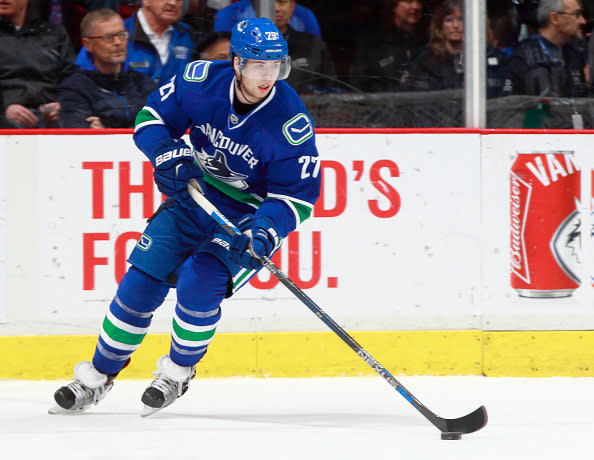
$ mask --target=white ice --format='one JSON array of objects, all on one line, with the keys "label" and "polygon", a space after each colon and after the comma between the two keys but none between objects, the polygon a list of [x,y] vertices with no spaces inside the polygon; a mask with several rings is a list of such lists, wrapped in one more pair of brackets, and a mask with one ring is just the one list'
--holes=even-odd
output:
[{"label": "white ice", "polygon": [[273,460],[398,459],[544,459],[567,460],[594,458],[594,380],[590,378],[559,378],[525,379],[470,377],[401,377],[397,378],[408,390],[438,415],[449,418],[459,417],[484,404],[489,412],[489,421],[486,427],[457,441],[440,439],[439,432],[381,377],[304,379],[258,379],[254,378],[196,379],[187,394],[171,406],[151,417],[141,418],[140,396],[148,381],[119,380],[105,400],[80,415],[49,415],[47,411],[54,391],[65,382],[47,381],[41,382],[0,380],[0,459],[202,459]]}]

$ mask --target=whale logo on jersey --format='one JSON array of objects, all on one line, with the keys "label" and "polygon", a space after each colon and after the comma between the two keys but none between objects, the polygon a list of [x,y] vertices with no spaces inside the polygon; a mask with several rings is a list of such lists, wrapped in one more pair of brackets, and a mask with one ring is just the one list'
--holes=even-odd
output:
[{"label": "whale logo on jersey", "polygon": [[248,188],[248,185],[245,180],[249,176],[237,173],[230,169],[227,163],[227,160],[223,152],[217,149],[212,156],[207,154],[203,149],[197,151],[198,157],[202,166],[205,171],[215,178],[239,190],[243,190]]}]

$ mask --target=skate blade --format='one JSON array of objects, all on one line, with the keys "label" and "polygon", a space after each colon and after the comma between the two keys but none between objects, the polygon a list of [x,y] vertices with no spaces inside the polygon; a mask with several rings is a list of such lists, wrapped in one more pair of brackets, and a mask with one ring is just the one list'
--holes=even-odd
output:
[{"label": "skate blade", "polygon": [[58,405],[59,404],[55,404],[48,409],[48,414],[55,415],[74,415],[79,414],[85,410],[86,408],[77,409],[73,410],[65,409]]},{"label": "skate blade", "polygon": [[147,417],[163,409],[163,407],[161,408],[154,408],[147,405],[143,405],[142,414],[141,412],[141,417]]}]

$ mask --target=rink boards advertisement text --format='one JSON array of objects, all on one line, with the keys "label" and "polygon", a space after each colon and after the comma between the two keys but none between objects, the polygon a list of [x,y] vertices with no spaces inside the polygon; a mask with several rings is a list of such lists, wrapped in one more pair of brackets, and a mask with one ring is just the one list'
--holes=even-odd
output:
[{"label": "rink boards advertisement text", "polygon": [[[512,346],[497,331],[549,331],[553,334],[593,329],[592,287],[586,282],[569,298],[552,301],[519,298],[509,284],[509,170],[517,152],[572,150],[576,167],[586,168],[591,135],[490,133],[474,132],[440,133],[381,133],[317,134],[317,143],[321,158],[322,194],[310,219],[288,237],[274,261],[302,289],[347,330],[389,338],[393,345],[416,342],[433,330],[458,351],[470,342],[462,368],[433,350],[435,366],[429,372],[485,373],[490,364],[481,355],[486,347]],[[27,334],[28,325],[19,330],[19,324],[47,326],[49,335],[95,334],[127,265],[126,259],[150,217],[164,199],[152,181],[152,166],[134,145],[130,134],[104,135],[0,136],[0,252],[0,321],[12,327],[7,335]],[[225,301],[218,335],[231,334],[229,348],[259,340],[290,349],[307,333],[310,345],[327,339],[327,328],[273,277],[263,271],[231,299]],[[155,317],[152,331],[165,343],[175,298],[173,291]],[[592,244],[582,239],[580,271],[587,281],[592,259],[583,256]],[[590,209],[590,180],[583,180],[579,208]],[[283,345],[276,333],[295,337],[296,343]],[[590,213],[582,212],[584,223],[589,225]],[[406,372],[406,364],[401,358],[397,365]],[[273,367],[259,374],[274,375]]]}]

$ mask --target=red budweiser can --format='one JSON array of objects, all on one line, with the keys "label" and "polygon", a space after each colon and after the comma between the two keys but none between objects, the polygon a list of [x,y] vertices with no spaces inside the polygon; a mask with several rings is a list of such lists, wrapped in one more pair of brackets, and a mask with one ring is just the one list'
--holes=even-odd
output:
[{"label": "red budweiser can", "polygon": [[579,212],[580,172],[574,161],[573,152],[551,152],[547,153],[519,153],[511,169],[510,177],[511,257],[511,285],[521,297],[544,298],[569,297],[580,284],[579,274],[580,236],[581,218]]}]

